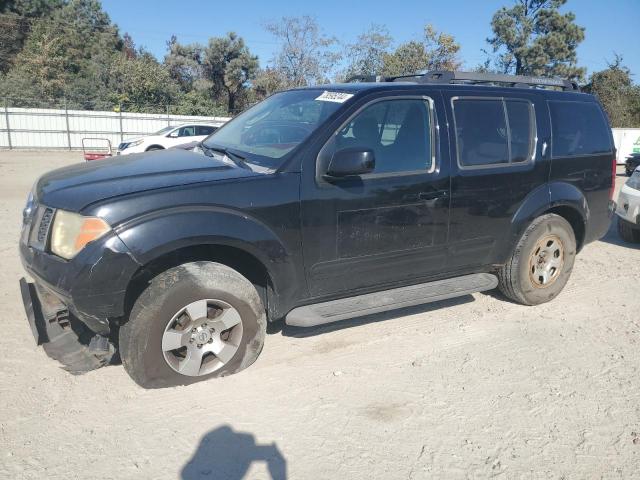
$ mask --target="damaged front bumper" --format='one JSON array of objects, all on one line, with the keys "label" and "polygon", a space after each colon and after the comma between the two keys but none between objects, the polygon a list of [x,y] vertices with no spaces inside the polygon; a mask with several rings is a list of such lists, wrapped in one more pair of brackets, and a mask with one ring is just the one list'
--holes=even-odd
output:
[{"label": "damaged front bumper", "polygon": [[84,373],[108,364],[115,353],[115,348],[106,336],[98,335],[76,319],[56,296],[39,285],[27,282],[25,278],[20,278],[20,288],[27,319],[37,345],[42,345],[48,356],[60,362],[67,371],[76,374]]},{"label": "damaged front bumper", "polygon": [[46,247],[37,248],[21,240],[20,253],[24,268],[34,281],[30,283],[24,279],[20,279],[20,287],[26,314],[37,344],[42,345],[46,353],[63,364],[64,368],[74,373],[81,373],[108,364],[115,352],[113,326],[125,313],[126,292],[128,283],[140,266],[134,259],[125,245],[114,232],[89,244],[71,260],[64,260],[48,252]]}]

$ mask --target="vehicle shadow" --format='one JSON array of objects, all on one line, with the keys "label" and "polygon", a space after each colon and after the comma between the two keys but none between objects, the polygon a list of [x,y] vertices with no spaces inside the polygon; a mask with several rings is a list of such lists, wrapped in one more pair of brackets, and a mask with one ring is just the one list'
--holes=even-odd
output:
[{"label": "vehicle shadow", "polygon": [[204,436],[192,458],[185,464],[181,472],[181,480],[210,479],[239,480],[244,479],[251,465],[255,462],[265,462],[272,480],[285,480],[287,476],[287,467],[285,458],[274,443],[267,445],[256,444],[255,437],[249,433],[235,431],[230,427],[225,425],[211,431]]},{"label": "vehicle shadow", "polygon": [[473,302],[475,298],[471,295],[465,295],[460,297],[414,306],[401,308],[393,310],[357,317],[328,324],[311,327],[297,327],[286,325],[284,319],[269,326],[269,333],[276,333],[280,332],[283,336],[298,338],[308,337],[359,326],[371,323],[375,323],[406,316],[429,312],[454,306]]},{"label": "vehicle shadow", "polygon": [[614,217],[608,230],[604,237],[599,240],[604,242],[618,246],[633,249],[640,249],[640,243],[633,243],[624,241],[619,235],[617,229],[617,217]]}]

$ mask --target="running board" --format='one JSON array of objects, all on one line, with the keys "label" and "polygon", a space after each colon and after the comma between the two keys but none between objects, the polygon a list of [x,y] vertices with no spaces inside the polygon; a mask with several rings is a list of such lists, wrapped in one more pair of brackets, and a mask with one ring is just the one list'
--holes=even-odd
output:
[{"label": "running board", "polygon": [[443,300],[466,295],[495,288],[498,284],[497,276],[486,273],[480,273],[399,288],[331,301],[299,307],[291,311],[286,317],[286,324],[299,327],[310,327],[381,312]]}]

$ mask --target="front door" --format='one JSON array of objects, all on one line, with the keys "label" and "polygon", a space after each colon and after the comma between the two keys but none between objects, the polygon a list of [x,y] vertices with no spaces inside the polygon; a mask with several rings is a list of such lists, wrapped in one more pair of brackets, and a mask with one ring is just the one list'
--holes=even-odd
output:
[{"label": "front door", "polygon": [[[304,168],[302,190],[302,228],[305,265],[308,284],[312,296],[318,297],[413,282],[442,271],[446,264],[446,250],[448,231],[449,189],[448,148],[442,153],[438,123],[444,124],[444,117],[439,118],[439,97],[390,95],[353,107],[354,111],[335,131],[314,159],[316,168]],[[331,178],[325,176],[329,164],[336,153],[343,149],[372,150],[376,159],[373,172],[358,176]]]}]

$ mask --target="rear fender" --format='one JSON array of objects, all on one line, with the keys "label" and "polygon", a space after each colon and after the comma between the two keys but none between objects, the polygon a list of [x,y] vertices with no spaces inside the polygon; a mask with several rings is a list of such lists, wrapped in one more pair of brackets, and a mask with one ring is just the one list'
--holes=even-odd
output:
[{"label": "rear fender", "polygon": [[585,225],[589,218],[589,208],[585,197],[581,191],[573,185],[563,182],[558,181],[545,184],[540,186],[531,192],[525,199],[512,218],[511,225],[510,241],[511,249],[505,249],[500,262],[504,262],[512,252],[520,238],[528,226],[536,218],[557,207],[568,207],[577,212]]}]

